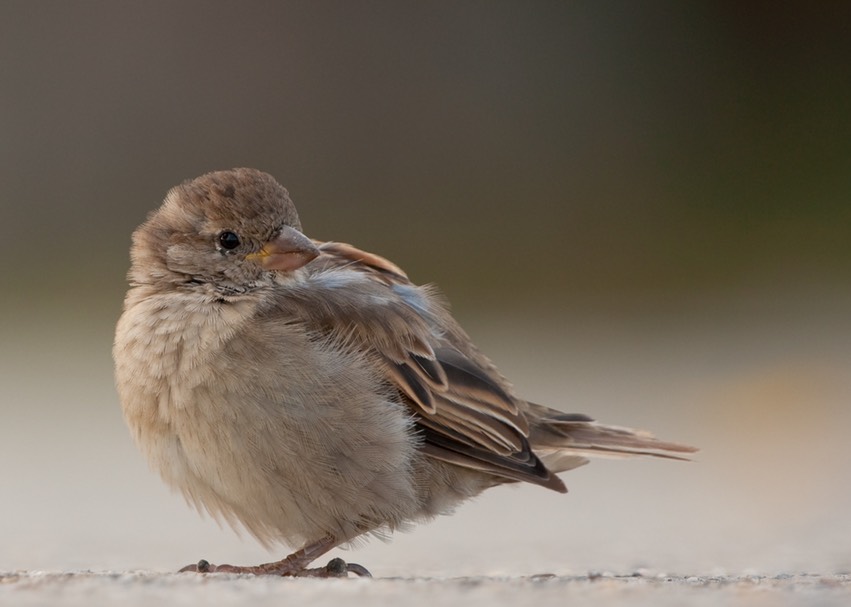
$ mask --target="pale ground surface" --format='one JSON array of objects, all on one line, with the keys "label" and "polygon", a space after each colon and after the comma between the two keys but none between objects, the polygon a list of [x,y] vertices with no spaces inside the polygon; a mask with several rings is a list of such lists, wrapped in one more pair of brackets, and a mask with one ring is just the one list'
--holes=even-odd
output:
[{"label": "pale ground surface", "polygon": [[255,564],[284,555],[284,548],[272,554],[193,512],[148,471],[124,427],[112,385],[109,346],[116,310],[77,309],[58,319],[37,306],[6,328],[0,351],[0,460],[3,464],[0,509],[0,604],[145,605],[164,603],[367,605],[381,599],[400,604],[646,604],[851,605],[851,480],[851,446],[851,296],[823,292],[816,297],[741,297],[733,303],[707,302],[680,313],[635,313],[633,317],[532,315],[531,319],[461,316],[463,323],[527,399],[588,413],[605,422],[648,428],[660,436],[699,445],[703,450],[691,464],[661,461],[598,461],[564,476],[571,493],[561,495],[530,486],[497,488],[459,509],[457,514],[397,535],[388,543],[373,540],[352,550],[331,553],[369,567],[376,580],[290,580],[174,575],[169,572],[203,557],[215,563]]},{"label": "pale ground surface", "polygon": [[180,604],[250,605],[255,606],[304,604],[313,607],[386,604],[430,607],[449,604],[480,605],[509,605],[542,607],[581,604],[661,607],[677,605],[746,605],[779,607],[791,605],[847,606],[851,600],[851,577],[844,575],[823,576],[819,575],[743,576],[734,577],[714,576],[690,577],[655,575],[611,576],[547,576],[521,577],[485,576],[458,578],[399,577],[368,580],[297,580],[281,578],[255,579],[243,576],[222,575],[212,578],[156,574],[148,572],[124,572],[108,574],[74,573],[0,576],[0,600],[23,606],[48,604],[77,605],[109,604],[146,607],[150,605]]}]

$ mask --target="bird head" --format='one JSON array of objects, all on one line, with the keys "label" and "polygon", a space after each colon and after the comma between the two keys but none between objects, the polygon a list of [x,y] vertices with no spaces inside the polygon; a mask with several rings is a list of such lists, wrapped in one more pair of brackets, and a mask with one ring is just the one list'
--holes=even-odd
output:
[{"label": "bird head", "polygon": [[237,293],[274,282],[306,265],[319,254],[316,245],[302,233],[299,217],[286,189],[268,174],[252,169],[242,168],[209,173],[173,188],[166,196],[162,204],[133,235],[131,281],[137,284],[166,284],[181,288],[212,288],[219,291]]}]

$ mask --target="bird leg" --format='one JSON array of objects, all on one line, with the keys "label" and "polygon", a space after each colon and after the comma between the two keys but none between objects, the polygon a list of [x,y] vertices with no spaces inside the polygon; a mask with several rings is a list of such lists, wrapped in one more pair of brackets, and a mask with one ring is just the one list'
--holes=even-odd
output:
[{"label": "bird leg", "polygon": [[361,565],[353,563],[346,563],[342,558],[333,558],[325,567],[307,568],[310,563],[336,546],[337,542],[333,537],[327,536],[302,548],[279,561],[253,566],[214,565],[203,559],[197,563],[182,568],[178,572],[217,573],[237,573],[242,574],[329,578],[330,577],[346,577],[350,572],[363,577],[371,577],[370,572]]}]

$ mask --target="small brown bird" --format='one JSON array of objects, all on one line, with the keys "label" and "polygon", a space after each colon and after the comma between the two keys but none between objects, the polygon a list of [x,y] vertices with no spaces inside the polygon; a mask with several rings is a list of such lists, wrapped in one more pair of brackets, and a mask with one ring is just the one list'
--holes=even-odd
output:
[{"label": "small brown bird", "polygon": [[168,484],[216,518],[246,529],[267,547],[280,542],[300,548],[282,561],[253,567],[213,566],[203,560],[182,570],[325,576],[368,573],[363,567],[334,558],[326,567],[307,568],[320,555],[361,535],[385,531],[452,511],[458,504],[497,484],[524,481],[565,493],[566,487],[556,474],[579,466],[595,455],[651,455],[680,459],[676,454],[694,452],[692,447],[657,440],[645,433],[598,424],[583,414],[567,414],[522,400],[454,320],[434,289],[413,284],[399,266],[347,244],[315,241],[305,236],[289,193],[268,174],[246,168],[210,173],[171,189],[163,203],[132,236],[130,286],[115,336],[114,353],[117,386],[124,414],[139,447]]}]

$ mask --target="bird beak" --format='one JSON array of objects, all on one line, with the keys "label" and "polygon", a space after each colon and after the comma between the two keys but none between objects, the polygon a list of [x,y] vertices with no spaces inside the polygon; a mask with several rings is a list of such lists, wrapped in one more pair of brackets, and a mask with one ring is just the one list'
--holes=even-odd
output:
[{"label": "bird beak", "polygon": [[266,243],[259,252],[248,254],[245,258],[259,263],[266,270],[292,271],[304,266],[319,255],[319,250],[310,239],[300,232],[286,225],[276,238]]}]

